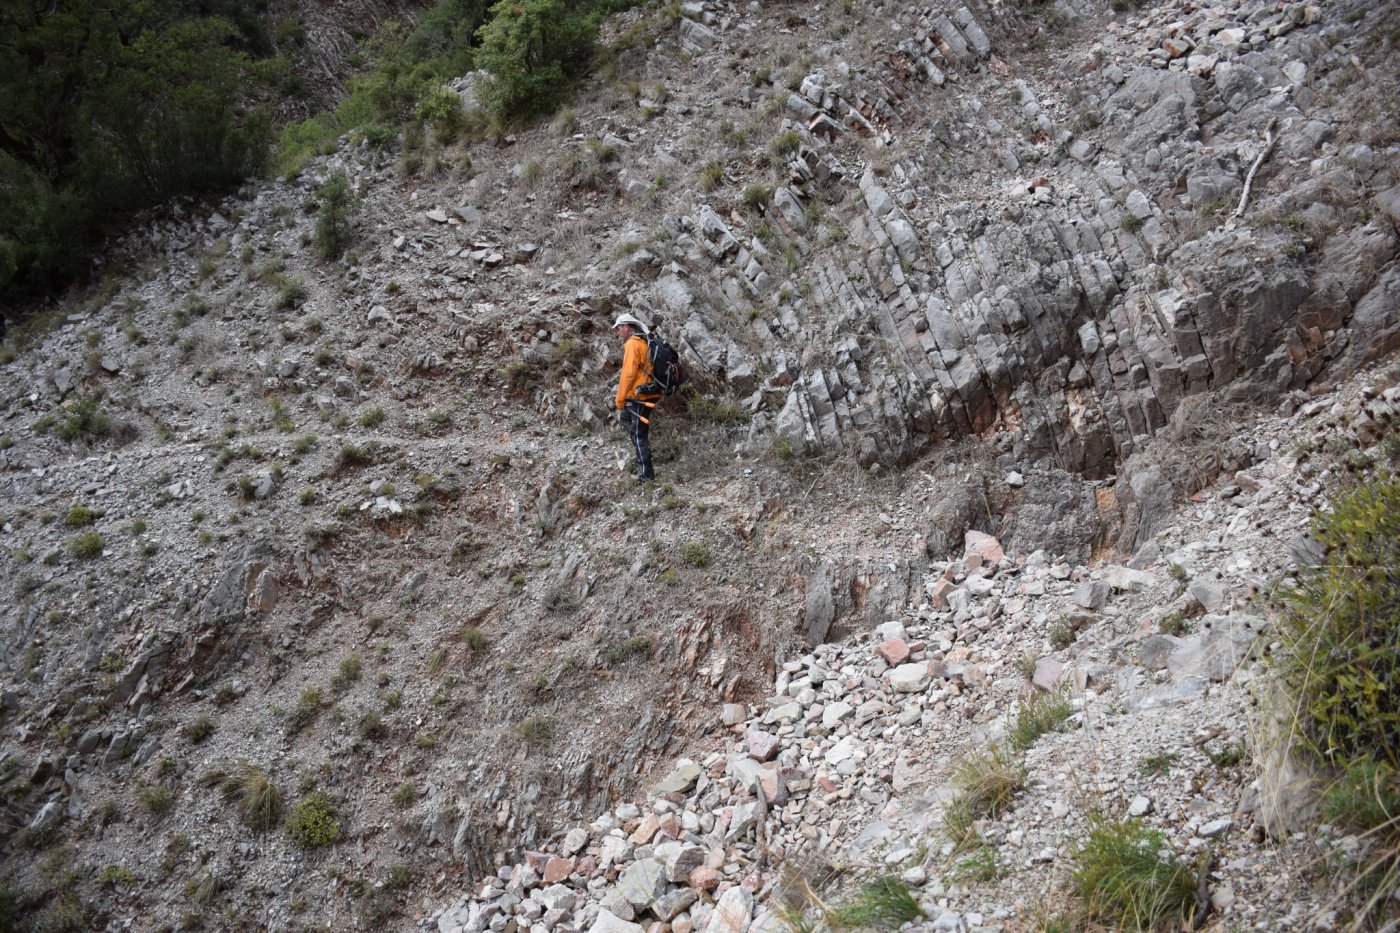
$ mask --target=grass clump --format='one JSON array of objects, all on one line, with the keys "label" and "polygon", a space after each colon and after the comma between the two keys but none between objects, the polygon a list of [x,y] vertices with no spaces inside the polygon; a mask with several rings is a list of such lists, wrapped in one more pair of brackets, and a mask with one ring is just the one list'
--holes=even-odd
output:
[{"label": "grass clump", "polygon": [[362,660],[358,653],[352,653],[341,660],[337,673],[333,677],[331,683],[332,690],[339,693],[348,690],[350,686],[361,678]]},{"label": "grass clump", "polygon": [[174,793],[172,787],[162,784],[146,785],[139,788],[137,795],[138,801],[142,808],[154,816],[159,817],[164,816],[173,808],[174,800]]},{"label": "grass clump", "polygon": [[396,788],[391,799],[396,808],[405,809],[413,805],[417,800],[419,795],[416,786],[411,782],[405,781]]},{"label": "grass clump", "polygon": [[100,409],[99,398],[95,395],[84,395],[79,397],[70,404],[65,404],[66,416],[61,420],[57,421],[53,428],[55,435],[66,442],[81,439],[93,439],[107,434],[110,426],[109,417]]},{"label": "grass clump", "polygon": [[643,636],[632,636],[619,645],[611,646],[603,652],[603,662],[610,666],[628,661],[634,658],[649,656],[653,649],[653,644],[650,638]]},{"label": "grass clump", "polygon": [[296,706],[286,715],[286,725],[289,735],[295,735],[301,732],[315,720],[319,714],[322,707],[322,693],[320,689],[315,687],[309,687],[302,692]]},{"label": "grass clump", "polygon": [[1166,922],[1192,918],[1196,909],[1197,867],[1174,857],[1167,848],[1165,835],[1135,820],[1113,821],[1100,818],[1092,823],[1088,835],[1072,855],[1071,886],[1084,902],[1090,915],[1114,929],[1155,930]]},{"label": "grass clump", "polygon": [[1174,752],[1169,752],[1146,757],[1140,760],[1138,764],[1139,773],[1146,776],[1164,776],[1169,774],[1173,766],[1180,756]]},{"label": "grass clump", "polygon": [[960,849],[976,844],[978,838],[976,824],[979,820],[996,818],[1009,810],[1016,794],[1024,787],[1027,774],[1024,763],[1007,745],[997,745],[965,759],[954,774],[952,781],[955,794],[944,813],[943,829],[950,840]]},{"label": "grass clump", "polygon": [[228,768],[213,768],[201,779],[205,786],[217,789],[225,801],[233,806],[243,824],[256,832],[266,832],[276,827],[283,815],[283,802],[281,792],[264,771],[250,763],[240,762]]},{"label": "grass clump", "polygon": [[460,639],[463,645],[475,655],[485,651],[490,645],[489,637],[479,628],[468,625],[461,630]]},{"label": "grass clump", "polygon": [[1049,694],[1034,694],[1018,706],[1017,712],[1008,734],[1008,742],[1015,751],[1024,751],[1030,748],[1039,737],[1060,727],[1073,714],[1073,702],[1067,690],[1062,689]]},{"label": "grass clump", "polygon": [[975,882],[988,882],[998,880],[1007,873],[1007,867],[1000,860],[994,846],[982,845],[954,864],[949,874],[950,879],[958,883]]},{"label": "grass clump", "polygon": [[181,736],[193,744],[199,744],[211,736],[216,729],[216,721],[207,714],[200,714],[181,728]]},{"label": "grass clump", "polygon": [[516,724],[514,732],[531,745],[539,745],[548,742],[554,732],[550,721],[542,717],[531,717]]},{"label": "grass clump", "polygon": [[293,842],[304,848],[318,848],[328,846],[339,837],[341,826],[337,819],[334,806],[324,793],[312,792],[304,797],[292,809],[286,821],[286,829]]},{"label": "grass clump", "polygon": [[851,898],[830,908],[826,913],[827,924],[834,930],[879,929],[897,929],[903,924],[920,918],[924,913],[903,881],[893,875],[882,875],[866,881]]}]

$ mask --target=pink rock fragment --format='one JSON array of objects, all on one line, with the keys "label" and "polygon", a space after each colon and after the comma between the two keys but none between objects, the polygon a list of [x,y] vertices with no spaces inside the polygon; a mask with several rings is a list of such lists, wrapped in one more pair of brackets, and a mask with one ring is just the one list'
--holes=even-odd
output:
[{"label": "pink rock fragment", "polygon": [[776,757],[780,748],[780,741],[777,736],[762,730],[750,729],[747,733],[748,754],[750,758],[760,762],[769,761]]},{"label": "pink rock fragment", "polygon": [[874,652],[892,666],[896,666],[908,660],[910,653],[908,645],[904,640],[895,638],[881,643],[875,646]]},{"label": "pink rock fragment", "polygon": [[573,872],[575,864],[573,859],[556,857],[550,857],[543,868],[542,879],[544,884],[548,885],[560,883],[567,879]]}]

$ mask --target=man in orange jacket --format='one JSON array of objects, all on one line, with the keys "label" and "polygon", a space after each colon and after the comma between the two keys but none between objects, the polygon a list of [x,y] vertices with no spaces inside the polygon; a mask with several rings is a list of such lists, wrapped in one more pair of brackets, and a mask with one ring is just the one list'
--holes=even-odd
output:
[{"label": "man in orange jacket", "polygon": [[650,422],[657,400],[664,394],[655,385],[650,363],[646,336],[649,332],[647,326],[631,314],[624,313],[618,316],[614,324],[614,331],[624,343],[624,357],[614,405],[619,412],[619,419],[632,440],[637,461],[636,479],[641,480],[653,480],[654,476],[649,439]]}]

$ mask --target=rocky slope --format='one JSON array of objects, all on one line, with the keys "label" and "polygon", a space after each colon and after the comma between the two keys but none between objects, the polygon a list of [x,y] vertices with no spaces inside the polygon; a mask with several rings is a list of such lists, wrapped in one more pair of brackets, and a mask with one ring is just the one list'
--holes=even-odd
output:
[{"label": "rocky slope", "polygon": [[[621,804],[584,826],[561,828],[549,847],[503,867],[433,918],[444,933],[515,928],[611,930],[786,930],[815,921],[870,876],[893,873],[913,889],[923,916],[905,929],[981,931],[1068,929],[1077,909],[1066,878],[1094,820],[1132,816],[1163,832],[1173,854],[1199,867],[1197,929],[1331,929],[1344,914],[1336,888],[1308,884],[1320,864],[1356,850],[1358,839],[1316,825],[1310,797],[1285,760],[1266,656],[1273,637],[1268,590],[1317,558],[1299,520],[1325,504],[1324,490],[1349,486],[1357,455],[1393,467],[1400,444],[1378,449],[1371,424],[1393,437],[1400,404],[1400,368],[1308,403],[1291,416],[1259,419],[1234,438],[1258,452],[1254,467],[1216,480],[1176,511],[1135,565],[1074,566],[1042,551],[1009,555],[992,536],[970,530],[962,556],[933,564],[925,580],[927,597],[859,638],[824,646],[784,664],[764,702],[715,711],[725,734],[677,765],[642,798]],[[1003,813],[977,822],[977,845],[959,846],[948,817],[967,790],[957,775],[998,747],[1023,758],[1023,785]]]},{"label": "rocky slope", "polygon": [[[1285,432],[1306,434],[1321,417],[1308,398],[1395,348],[1395,10],[1387,4],[1179,4],[1116,13],[1089,3],[1017,9],[690,5],[637,10],[610,26],[614,52],[570,114],[490,143],[433,146],[395,159],[350,139],[298,179],[251,186],[211,212],[175,210],[126,242],[102,289],[47,314],[0,374],[6,577],[13,581],[1,654],[10,885],[36,922],[145,929],[405,926],[438,914],[469,880],[614,809],[679,756],[701,764],[694,795],[661,809],[728,881],[749,876],[728,846],[752,844],[714,813],[759,777],[716,733],[723,703],[760,717],[778,674],[779,691],[800,683],[796,721],[763,721],[794,798],[765,832],[763,858],[787,864],[831,849],[883,817],[883,852],[937,851],[920,800],[947,777],[947,757],[988,736],[1059,617],[1073,640],[1078,730],[1045,738],[1027,754],[1045,780],[997,837],[1001,859],[1056,868],[1089,794],[1144,796],[1182,842],[1198,836],[1180,782],[1135,777],[1131,757],[1147,742],[1182,742],[1200,824],[1235,816],[1237,776],[1207,774],[1193,742],[1210,721],[1237,735],[1239,684],[1184,671],[1145,675],[1112,653],[1178,588],[1170,562],[1229,583],[1200,584],[1246,597],[1283,569],[1282,532],[1241,563],[1223,536],[1176,534],[1172,501],[1243,469],[1261,488],[1191,507],[1229,516],[1229,536],[1288,525],[1325,487],[1315,475],[1299,481]],[[697,394],[670,404],[656,431],[662,484],[636,489],[621,468],[626,446],[601,412],[615,373],[612,315],[630,309],[658,322],[684,346]],[[263,772],[288,804],[325,793],[339,836],[326,851],[257,829],[203,777],[247,763]],[[340,262],[319,261],[312,244],[317,186],[345,170],[360,196],[351,251]],[[896,703],[867,644],[842,640],[898,619],[930,682]],[[921,889],[964,922],[1021,928],[1029,899],[1016,875],[990,893]],[[1254,861],[1214,880],[1239,895],[1247,923],[1285,915]],[[1134,555],[1153,578],[1095,607],[1094,558]],[[1069,781],[1069,762],[1088,736],[1123,751],[1095,782]],[[969,528],[997,536],[1004,556],[960,581]],[[1350,419],[1358,448],[1373,448],[1390,408]],[[607,881],[601,851],[568,869],[576,887]],[[1250,427],[1263,411],[1306,412],[1295,425]],[[445,921],[505,925],[465,905]],[[600,823],[576,851],[587,856],[613,828]],[[844,728],[851,757],[827,760]]]}]

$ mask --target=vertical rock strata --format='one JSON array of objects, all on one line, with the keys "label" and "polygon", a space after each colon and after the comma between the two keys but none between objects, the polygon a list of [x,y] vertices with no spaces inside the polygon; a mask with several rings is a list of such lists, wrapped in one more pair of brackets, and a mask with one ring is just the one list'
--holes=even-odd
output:
[{"label": "vertical rock strata", "polygon": [[[1105,476],[1169,422],[1184,398],[1222,391],[1237,399],[1271,400],[1310,383],[1330,362],[1349,372],[1400,342],[1393,308],[1395,164],[1353,137],[1332,89],[1346,81],[1380,79],[1355,63],[1317,7],[1296,2],[1277,9],[1238,4],[1183,14],[1169,8],[1111,28],[1083,61],[1066,54],[1064,83],[1049,87],[1017,78],[1003,59],[1013,30],[981,7],[948,3],[896,13],[897,43],[846,76],[811,73],[787,100],[785,124],[803,139],[763,216],[770,246],[704,206],[682,220],[681,246],[702,242],[658,287],[688,319],[684,333],[695,356],[747,393],[756,368],[796,376],[780,410],[760,415],[754,435],[768,429],[796,452],[857,452],[863,464],[905,462],[946,438],[1010,429],[1017,458],[1048,461],[1091,477]],[[775,308],[740,345],[719,335],[745,305],[760,305],[780,289]],[[1279,143],[1257,174],[1241,221],[1232,217],[1248,172],[1271,132]],[[820,212],[832,186],[857,189],[823,219],[827,243],[817,243],[807,214]],[[1380,210],[1362,206],[1376,192]]]}]

